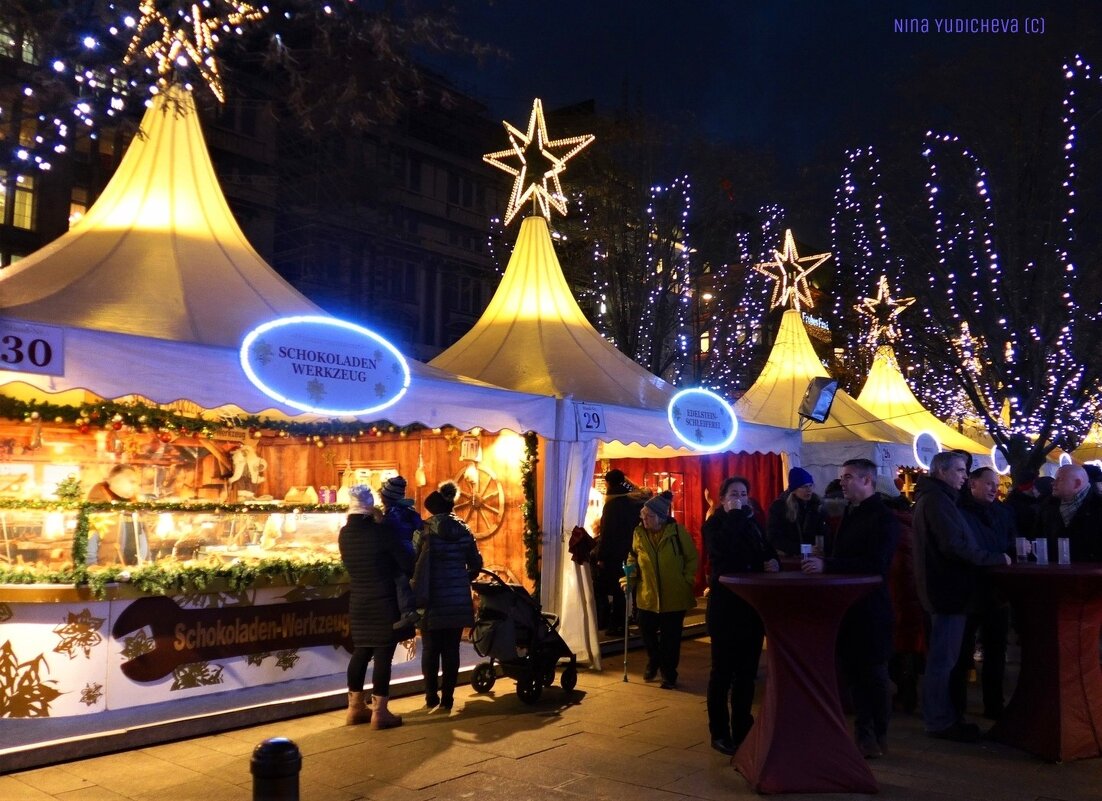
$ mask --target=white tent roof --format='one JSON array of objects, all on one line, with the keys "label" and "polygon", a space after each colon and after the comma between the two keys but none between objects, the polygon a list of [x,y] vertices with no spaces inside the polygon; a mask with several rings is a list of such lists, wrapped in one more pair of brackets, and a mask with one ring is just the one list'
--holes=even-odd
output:
[{"label": "white tent roof", "polygon": [[[778,335],[764,369],[753,385],[737,402],[736,413],[775,426],[798,428],[802,424],[797,411],[811,379],[829,376],[816,354],[804,327],[798,310],[790,309],[784,313]],[[910,444],[912,439],[910,435],[866,409],[840,388],[835,395],[829,418],[824,424],[812,423],[803,430],[804,443],[867,441],[872,442]]]},{"label": "white tent roof", "polygon": [[927,432],[933,435],[945,450],[958,449],[974,454],[990,455],[990,449],[950,427],[938,419],[917,400],[899,368],[895,353],[890,345],[883,344],[878,347],[867,380],[856,400],[869,411],[914,435]]},{"label": "white tent roof", "polygon": [[[431,361],[431,365],[500,386],[603,406],[607,431],[592,436],[629,445],[670,446],[684,456],[693,452],[682,448],[667,421],[666,410],[677,389],[625,356],[592,327],[575,301],[557,259],[545,218],[536,216],[523,220],[512,256],[498,288],[481,318],[464,337]],[[760,425],[740,418],[739,433],[732,448],[748,452],[793,452],[799,449],[798,433]],[[578,437],[587,438],[586,432],[580,431]]]},{"label": "white tent roof", "polygon": [[286,315],[319,313],[319,309],[281,278],[251,247],[228,208],[210,161],[191,93],[172,87],[155,98],[113,178],[88,213],[57,240],[0,273],[0,314],[24,320],[133,334],[145,337],[235,347],[247,332],[263,322]]},{"label": "white tent roof", "polygon": [[[63,375],[49,376],[15,372],[1,373],[5,394],[59,402],[56,393],[84,390],[109,400],[137,394],[161,405],[186,400],[208,410],[229,407],[252,413],[311,418],[271,400],[248,382],[238,360],[238,347],[245,334],[258,325],[283,316],[320,313],[319,309],[280,277],[249,245],[227,206],[210,162],[190,92],[173,87],[155,99],[142,121],[143,136],[133,141],[107,188],[82,220],[56,241],[0,273],[0,318],[61,327]],[[377,415],[399,425],[413,424],[554,433],[556,412],[553,399],[501,389],[410,360],[411,387],[401,401]]]},{"label": "white tent roof", "polygon": [[[309,420],[318,418],[272,401],[244,378],[237,349],[181,343],[85,329],[64,329],[63,376],[51,376],[12,372],[0,373],[4,394],[55,402],[54,394],[82,389],[109,400],[137,394],[161,405],[187,400],[207,410],[229,407],[246,413]],[[550,437],[555,431],[555,399],[510,391],[453,375],[417,362],[410,362],[411,378],[410,390],[394,405],[372,416],[401,426],[419,423],[428,427],[454,426],[464,429],[480,427],[492,432],[507,429],[518,432],[533,430]]]}]

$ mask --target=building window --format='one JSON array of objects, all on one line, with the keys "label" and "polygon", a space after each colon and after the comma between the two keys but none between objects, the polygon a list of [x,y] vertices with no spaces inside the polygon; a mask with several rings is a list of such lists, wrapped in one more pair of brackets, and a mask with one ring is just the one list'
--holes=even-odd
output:
[{"label": "building window", "polygon": [[422,186],[422,163],[420,158],[411,155],[408,162],[408,178],[407,185],[410,190],[416,192],[421,192]]},{"label": "building window", "polygon": [[374,271],[374,292],[378,296],[396,300],[412,301],[416,298],[417,290],[417,268],[415,263],[399,258],[392,257],[383,259]]},{"label": "building window", "polygon": [[69,219],[68,219],[70,227],[82,218],[87,211],[88,207],[88,192],[86,188],[80,187],[73,187],[71,194]]},{"label": "building window", "polygon": [[0,170],[0,180],[5,188],[5,192],[0,192],[0,220],[6,219],[8,202],[12,202],[12,226],[29,230],[34,229],[35,180],[32,176],[17,175],[14,182],[9,184],[6,173]]},{"label": "building window", "polygon": [[38,64],[38,59],[35,44],[32,38],[21,33],[13,26],[6,24],[0,24],[0,56],[17,59],[27,64]]},{"label": "building window", "polygon": [[445,301],[449,310],[467,314],[476,314],[481,311],[481,285],[477,279],[467,276],[453,274],[448,276],[445,286]]}]

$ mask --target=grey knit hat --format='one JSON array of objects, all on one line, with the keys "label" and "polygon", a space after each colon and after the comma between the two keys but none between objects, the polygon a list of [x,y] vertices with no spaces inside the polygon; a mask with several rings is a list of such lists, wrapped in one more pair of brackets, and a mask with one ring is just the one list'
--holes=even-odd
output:
[{"label": "grey knit hat", "polygon": [[654,513],[663,522],[669,519],[671,515],[673,496],[671,492],[667,490],[651,498],[645,502],[644,506]]}]

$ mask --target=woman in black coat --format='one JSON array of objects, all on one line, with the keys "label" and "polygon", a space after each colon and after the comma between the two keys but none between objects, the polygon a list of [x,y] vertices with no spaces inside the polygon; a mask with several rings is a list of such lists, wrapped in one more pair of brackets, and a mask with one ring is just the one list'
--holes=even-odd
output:
[{"label": "woman in black coat", "polygon": [[[375,730],[401,726],[402,718],[388,711],[389,688],[393,655],[397,642],[414,636],[413,630],[395,630],[393,626],[400,616],[395,580],[398,574],[411,575],[414,559],[397,532],[384,522],[381,509],[376,509],[370,488],[360,485],[352,488],[347,524],[339,532],[339,550],[350,579],[349,616],[354,649],[347,671],[349,704],[346,720],[349,724],[370,723]],[[372,678],[372,703],[369,708],[365,702],[364,684],[368,664],[374,662]]]},{"label": "woman in black coat", "polygon": [[712,662],[707,693],[707,707],[712,746],[724,754],[733,754],[749,731],[754,719],[751,713],[755,684],[764,637],[763,625],[756,611],[746,602],[718,582],[721,575],[751,572],[775,572],[779,570],[778,554],[767,541],[753,514],[749,501],[749,480],[737,476],[725,479],[720,489],[720,507],[704,524],[702,530],[704,546],[709,558],[709,588],[706,622],[711,641]]},{"label": "woman in black coat", "polygon": [[[474,625],[470,583],[484,565],[474,538],[466,524],[451,514],[458,489],[454,483],[446,482],[425,499],[425,507],[433,516],[427,521],[418,548],[418,557],[413,582],[419,605],[424,605],[421,627],[423,644],[422,665],[426,703],[430,713],[452,711],[460,660],[459,648],[463,629]],[[438,671],[442,674],[438,692]]]}]

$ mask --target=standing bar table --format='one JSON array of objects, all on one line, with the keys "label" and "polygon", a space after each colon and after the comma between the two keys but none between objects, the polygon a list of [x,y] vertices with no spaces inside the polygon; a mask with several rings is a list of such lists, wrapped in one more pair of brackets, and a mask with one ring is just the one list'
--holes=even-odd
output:
[{"label": "standing bar table", "polygon": [[731,762],[756,792],[764,793],[856,792],[875,793],[879,788],[864,758],[860,754],[849,731],[839,695],[835,660],[836,642],[841,620],[851,605],[881,582],[880,576],[830,575],[783,572],[722,576],[719,581],[754,607],[762,618],[768,642],[765,694],[759,716]]},{"label": "standing bar table", "polygon": [[1102,564],[1050,565],[1018,564],[990,569],[991,577],[1010,599],[1021,646],[1021,668],[1016,689],[1001,719],[993,728],[988,737],[1036,754],[1055,762],[1102,756],[1102,671],[1099,664],[1099,640],[1102,621]]}]

